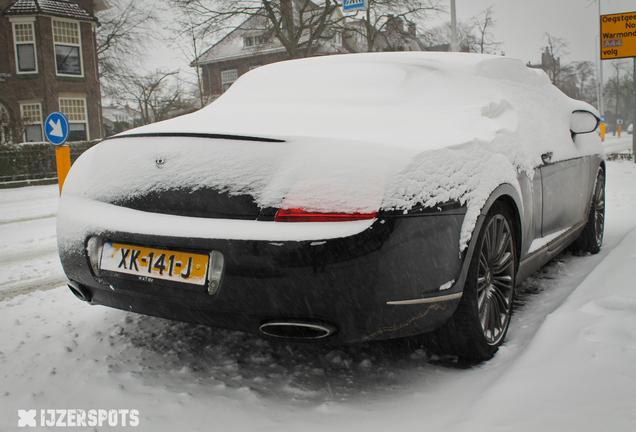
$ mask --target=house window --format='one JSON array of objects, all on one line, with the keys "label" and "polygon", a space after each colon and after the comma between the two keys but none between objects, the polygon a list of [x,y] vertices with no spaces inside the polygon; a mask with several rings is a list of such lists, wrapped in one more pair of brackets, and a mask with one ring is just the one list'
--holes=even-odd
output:
[{"label": "house window", "polygon": [[226,70],[221,72],[222,84],[222,91],[225,92],[232,84],[234,82],[238,79],[238,74],[236,69],[231,69],[233,70]]},{"label": "house window", "polygon": [[264,39],[263,35],[254,35],[250,36],[245,36],[244,39],[244,47],[246,48],[254,46],[262,45],[264,43]]},{"label": "house window", "polygon": [[79,23],[75,22],[53,20],[53,35],[55,51],[57,75],[70,75],[79,76],[83,75],[82,66],[81,38],[79,28]]},{"label": "house window", "polygon": [[72,99],[60,98],[59,102],[60,110],[67,118],[69,122],[69,134],[68,141],[88,141],[88,127],[86,109],[86,103],[85,99]]},{"label": "house window", "polygon": [[42,122],[41,103],[32,103],[30,104],[20,104],[21,112],[21,116],[22,120],[25,125],[24,138],[24,142],[43,142]]},{"label": "house window", "polygon": [[358,29],[354,34],[355,40],[358,44],[362,44],[366,43],[366,31],[363,29]]},{"label": "house window", "polygon": [[33,23],[29,22],[30,23],[13,23],[17,72],[18,74],[25,73],[37,73],[37,69],[36,50]]},{"label": "house window", "polygon": [[339,46],[342,45],[342,34],[339,32],[335,32],[333,35],[333,39],[332,39],[334,44]]}]

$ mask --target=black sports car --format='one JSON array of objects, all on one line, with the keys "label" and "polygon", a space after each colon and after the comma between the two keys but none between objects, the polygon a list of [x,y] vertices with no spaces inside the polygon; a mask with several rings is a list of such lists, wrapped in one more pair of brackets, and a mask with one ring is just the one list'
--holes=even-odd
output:
[{"label": "black sports car", "polygon": [[266,337],[346,343],[403,337],[435,330],[441,345],[463,358],[490,359],[504,339],[509,323],[515,286],[573,242],[581,250],[597,253],[603,238],[605,168],[595,108],[571,99],[553,87],[544,72],[527,68],[521,61],[495,56],[442,53],[373,53],[296,60],[267,65],[243,75],[220,99],[192,114],[139,128],[108,138],[81,156],[66,179],[58,213],[58,241],[61,260],[73,293],[83,300],[129,311],[254,333]]}]

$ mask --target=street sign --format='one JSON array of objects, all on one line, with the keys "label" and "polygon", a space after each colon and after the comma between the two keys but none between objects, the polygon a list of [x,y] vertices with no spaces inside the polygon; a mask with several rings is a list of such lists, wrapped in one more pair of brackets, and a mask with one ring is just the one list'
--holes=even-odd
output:
[{"label": "street sign", "polygon": [[606,121],[606,116],[601,116],[601,122],[605,123],[607,120]]},{"label": "street sign", "polygon": [[601,60],[636,57],[636,12],[627,13],[608,15],[601,15],[600,20],[601,44]]},{"label": "street sign", "polygon": [[52,112],[47,118],[45,122],[45,134],[48,141],[57,146],[64,144],[68,138],[69,134],[69,124],[65,115],[60,112]]},{"label": "street sign", "polygon": [[343,5],[342,7],[344,12],[348,12],[362,10],[367,10],[368,8],[368,0],[343,0]]}]

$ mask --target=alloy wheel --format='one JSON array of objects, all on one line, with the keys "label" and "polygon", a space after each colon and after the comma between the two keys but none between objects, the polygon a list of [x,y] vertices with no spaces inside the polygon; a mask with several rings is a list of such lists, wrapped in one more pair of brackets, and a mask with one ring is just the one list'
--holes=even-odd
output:
[{"label": "alloy wheel", "polygon": [[504,335],[510,318],[511,306],[513,296],[515,271],[514,260],[514,247],[510,225],[503,215],[497,214],[490,220],[485,232],[480,252],[477,285],[477,303],[480,321],[484,337],[489,345],[497,345]]}]

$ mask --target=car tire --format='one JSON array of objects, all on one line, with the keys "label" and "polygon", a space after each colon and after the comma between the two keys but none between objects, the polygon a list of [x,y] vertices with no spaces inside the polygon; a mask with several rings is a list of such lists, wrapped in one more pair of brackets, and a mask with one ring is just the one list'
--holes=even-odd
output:
[{"label": "car tire", "polygon": [[504,340],[509,326],[513,302],[517,262],[514,233],[510,212],[502,203],[496,203],[489,211],[480,231],[470,265],[461,300],[454,314],[437,333],[435,337],[438,346],[448,353],[456,355],[463,359],[481,361],[492,358]]},{"label": "car tire", "polygon": [[573,244],[573,249],[579,253],[586,253],[597,254],[602,246],[604,231],[605,209],[605,174],[603,168],[599,168],[597,175],[594,192],[591,201],[587,224],[581,234]]}]

